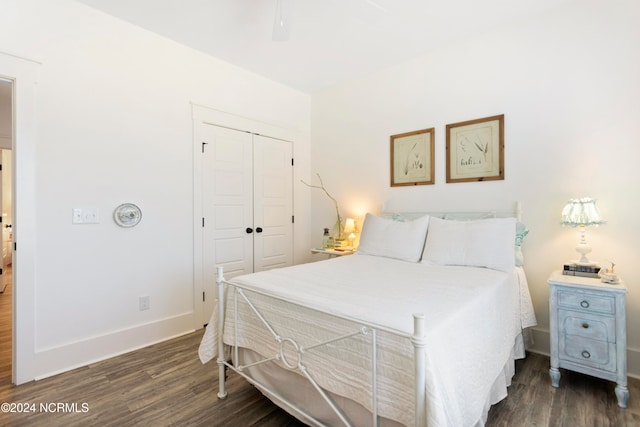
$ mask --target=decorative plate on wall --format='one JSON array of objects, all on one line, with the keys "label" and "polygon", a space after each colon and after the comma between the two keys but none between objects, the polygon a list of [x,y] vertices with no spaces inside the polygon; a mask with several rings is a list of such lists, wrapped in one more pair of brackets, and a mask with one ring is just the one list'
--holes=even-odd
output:
[{"label": "decorative plate on wall", "polygon": [[138,224],[142,218],[142,214],[140,209],[137,205],[130,203],[126,203],[117,207],[114,212],[114,220],[119,226],[124,227],[132,227]]}]

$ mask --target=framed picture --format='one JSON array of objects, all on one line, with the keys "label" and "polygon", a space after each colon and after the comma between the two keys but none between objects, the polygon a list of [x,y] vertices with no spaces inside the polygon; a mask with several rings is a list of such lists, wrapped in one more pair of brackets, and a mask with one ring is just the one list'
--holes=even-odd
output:
[{"label": "framed picture", "polygon": [[390,160],[391,165],[390,182],[391,186],[403,186],[426,185],[434,184],[434,128],[421,130],[390,136]]},{"label": "framed picture", "polygon": [[504,115],[498,115],[489,117],[446,125],[446,183],[495,180],[504,180]]}]

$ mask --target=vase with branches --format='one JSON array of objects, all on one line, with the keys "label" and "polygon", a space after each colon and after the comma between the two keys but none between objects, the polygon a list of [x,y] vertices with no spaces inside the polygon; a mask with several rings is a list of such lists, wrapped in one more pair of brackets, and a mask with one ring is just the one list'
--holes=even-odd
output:
[{"label": "vase with branches", "polygon": [[317,175],[320,185],[313,185],[301,180],[303,184],[311,188],[315,188],[320,189],[328,196],[333,203],[335,208],[337,220],[335,225],[333,229],[335,237],[339,240],[344,240],[343,225],[341,216],[339,210],[338,202],[326,189],[324,185],[321,177],[319,173],[315,175]]}]

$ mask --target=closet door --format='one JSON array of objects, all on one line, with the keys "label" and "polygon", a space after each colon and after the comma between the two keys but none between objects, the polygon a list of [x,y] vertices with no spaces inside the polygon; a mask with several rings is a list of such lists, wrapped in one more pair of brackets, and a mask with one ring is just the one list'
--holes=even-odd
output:
[{"label": "closet door", "polygon": [[[205,142],[203,149],[203,241],[203,273],[206,293],[211,296],[215,295],[216,266],[224,267],[225,278],[229,279],[235,276],[253,272],[253,206],[252,135],[244,132],[211,125],[205,125]],[[210,314],[214,298],[206,298],[205,311]]]},{"label": "closet door", "polygon": [[216,288],[216,267],[223,266],[225,279],[230,279],[236,276],[293,264],[293,189],[292,144],[288,142],[203,123],[200,130],[202,141],[202,192],[201,196],[202,204],[202,271],[203,305],[203,322],[208,322],[215,302]]},{"label": "closet door", "polygon": [[255,226],[254,245],[254,271],[260,271],[278,267],[293,265],[293,239],[292,196],[293,192],[292,179],[292,143],[262,136],[255,135],[253,139],[254,160],[253,164],[254,222]]}]

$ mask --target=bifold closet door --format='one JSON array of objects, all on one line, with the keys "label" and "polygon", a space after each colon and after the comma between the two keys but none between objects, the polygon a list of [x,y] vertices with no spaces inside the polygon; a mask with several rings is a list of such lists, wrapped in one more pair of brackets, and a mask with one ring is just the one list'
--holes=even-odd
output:
[{"label": "bifold closet door", "polygon": [[203,164],[203,276],[208,290],[210,281],[214,280],[216,266],[223,266],[226,280],[239,275],[293,264],[293,187],[292,146],[289,142],[213,125],[204,125]]},{"label": "bifold closet door", "polygon": [[252,135],[248,133],[211,125],[205,125],[205,142],[203,146],[203,225],[203,273],[207,295],[215,295],[215,278],[217,265],[224,267],[225,278],[229,279],[235,276],[253,272],[253,148]]},{"label": "bifold closet door", "polygon": [[254,176],[253,183],[254,205],[253,209],[255,234],[254,239],[254,271],[260,271],[278,267],[293,265],[293,210],[292,205],[293,183],[292,150],[291,143],[254,134],[253,141],[253,170]]}]

